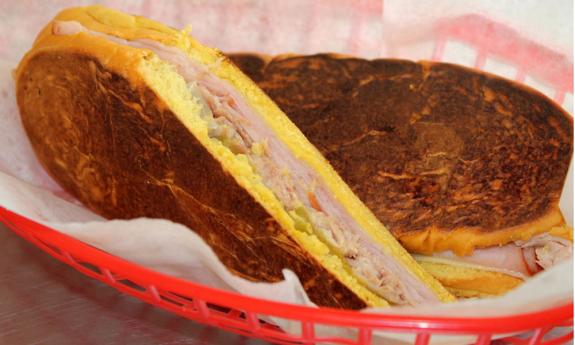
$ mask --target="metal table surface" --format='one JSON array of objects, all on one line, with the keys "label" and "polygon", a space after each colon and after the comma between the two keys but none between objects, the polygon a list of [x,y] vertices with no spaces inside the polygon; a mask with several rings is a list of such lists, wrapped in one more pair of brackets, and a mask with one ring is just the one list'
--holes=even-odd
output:
[{"label": "metal table surface", "polygon": [[109,286],[87,277],[51,257],[19,237],[0,223],[0,345],[49,345],[84,344],[161,345],[240,344],[244,345],[267,344],[267,342],[247,338],[188,320],[154,307],[129,296],[122,294]]}]

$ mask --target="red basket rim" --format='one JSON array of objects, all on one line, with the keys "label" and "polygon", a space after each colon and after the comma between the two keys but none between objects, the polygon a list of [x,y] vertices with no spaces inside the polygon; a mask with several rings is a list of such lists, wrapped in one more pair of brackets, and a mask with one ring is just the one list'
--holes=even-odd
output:
[{"label": "red basket rim", "polygon": [[479,332],[500,333],[515,332],[554,325],[573,318],[573,302],[539,311],[522,314],[482,318],[478,317],[449,317],[422,315],[411,315],[379,313],[364,313],[356,311],[342,310],[321,307],[317,308],[261,299],[233,292],[217,289],[157,272],[126,260],[112,255],[90,245],[0,206],[0,220],[20,236],[29,241],[32,237],[62,248],[81,262],[102,263],[118,272],[130,272],[129,276],[135,276],[146,286],[151,285],[164,290],[185,295],[191,294],[195,297],[215,304],[260,314],[323,324],[358,327],[389,328],[407,331],[421,330],[449,332]]}]

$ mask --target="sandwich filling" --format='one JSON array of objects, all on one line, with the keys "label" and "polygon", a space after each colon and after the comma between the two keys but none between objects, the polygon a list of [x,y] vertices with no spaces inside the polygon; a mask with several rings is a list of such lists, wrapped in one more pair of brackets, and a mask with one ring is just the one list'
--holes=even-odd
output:
[{"label": "sandwich filling", "polygon": [[339,256],[345,264],[345,269],[349,271],[366,287],[391,303],[399,305],[413,305],[440,301],[433,291],[410,272],[389,253],[375,244],[321,181],[316,172],[296,157],[255,112],[234,87],[214,74],[205,66],[193,60],[179,49],[146,39],[127,40],[89,30],[76,21],[54,22],[53,31],[54,35],[73,35],[80,32],[103,37],[118,44],[150,50],[165,62],[171,63],[186,82],[190,93],[201,106],[201,118],[207,125],[209,137],[222,143],[238,156],[242,155],[247,158],[256,174],[261,177],[262,183],[271,190],[294,221],[296,228],[313,234],[327,244],[332,253]]},{"label": "sandwich filling", "polygon": [[479,265],[495,270],[501,270],[523,278],[530,276],[540,271],[572,257],[573,253],[573,243],[566,239],[546,233],[544,233],[533,237],[527,241],[518,241],[501,246],[478,249],[474,250],[473,254],[468,256],[458,256],[451,251],[447,251],[433,254],[431,258],[437,258]]}]

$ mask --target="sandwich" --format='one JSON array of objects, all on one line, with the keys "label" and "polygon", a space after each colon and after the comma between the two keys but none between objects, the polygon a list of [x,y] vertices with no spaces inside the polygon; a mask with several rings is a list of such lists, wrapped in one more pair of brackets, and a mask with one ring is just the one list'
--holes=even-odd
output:
[{"label": "sandwich", "polygon": [[571,116],[539,92],[500,77],[452,64],[384,59],[369,60],[326,54],[307,56],[279,56],[274,58],[255,54],[231,54],[231,59],[267,93],[323,154],[356,194],[426,270],[458,297],[477,297],[501,294],[521,284],[527,277],[572,256],[572,229],[567,226],[559,208],[559,200],[573,151],[573,121]]},{"label": "sandwich", "polygon": [[274,282],[283,279],[282,270],[289,269],[296,273],[311,300],[321,306],[355,309],[371,306],[412,305],[450,301],[455,298],[413,259],[343,181],[320,153],[267,95],[220,52],[200,44],[185,31],[178,31],[151,20],[98,6],[64,9],[43,29],[15,72],[17,100],[23,125],[38,158],[50,175],[67,191],[95,212],[108,218],[154,217],[168,219],[185,225],[200,235],[233,274],[253,281]]}]

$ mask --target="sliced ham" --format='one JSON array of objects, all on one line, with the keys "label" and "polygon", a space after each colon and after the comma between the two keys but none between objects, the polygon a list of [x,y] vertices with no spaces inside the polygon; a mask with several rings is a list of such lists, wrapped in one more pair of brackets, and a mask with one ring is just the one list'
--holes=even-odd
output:
[{"label": "sliced ham", "polygon": [[452,252],[448,251],[433,254],[434,257],[442,258],[494,268],[520,273],[521,275],[530,276],[557,263],[572,257],[573,245],[571,241],[545,233],[540,235],[535,236],[528,241],[518,241],[502,246],[475,249],[471,255],[459,257]]},{"label": "sliced ham", "polygon": [[498,247],[492,247],[474,250],[473,255],[459,257],[451,251],[447,251],[433,254],[434,257],[445,258],[483,266],[505,269],[518,272],[524,275],[530,275],[526,267],[523,255],[522,249],[518,246],[512,244]]},{"label": "sliced ham", "polygon": [[529,247],[527,248],[520,248],[524,264],[525,270],[529,276],[541,271],[541,267],[537,264],[537,257],[535,248],[531,248]]},{"label": "sliced ham", "polygon": [[546,269],[562,261],[570,259],[573,254],[573,244],[571,241],[545,233],[538,236],[536,236],[525,242],[517,242],[517,244],[524,248],[530,249],[534,251],[534,258],[537,265],[542,268]]},{"label": "sliced ham", "polygon": [[[414,305],[439,301],[433,291],[411,273],[391,255],[376,245],[321,181],[316,172],[296,157],[276,136],[273,131],[230,84],[211,73],[208,68],[191,59],[179,49],[167,46],[155,41],[144,39],[128,41],[117,37],[88,30],[78,22],[55,22],[52,32],[57,35],[73,35],[81,32],[104,37],[118,44],[151,50],[161,59],[174,65],[179,73],[187,83],[191,94],[204,105],[201,117],[208,122],[208,134],[224,143],[235,153],[242,153],[246,155],[257,173],[262,177],[262,181],[276,196],[287,211],[298,212],[311,223],[316,234],[346,261],[352,271],[368,288],[392,303],[400,305]],[[251,149],[257,144],[265,147],[264,151]]]}]

